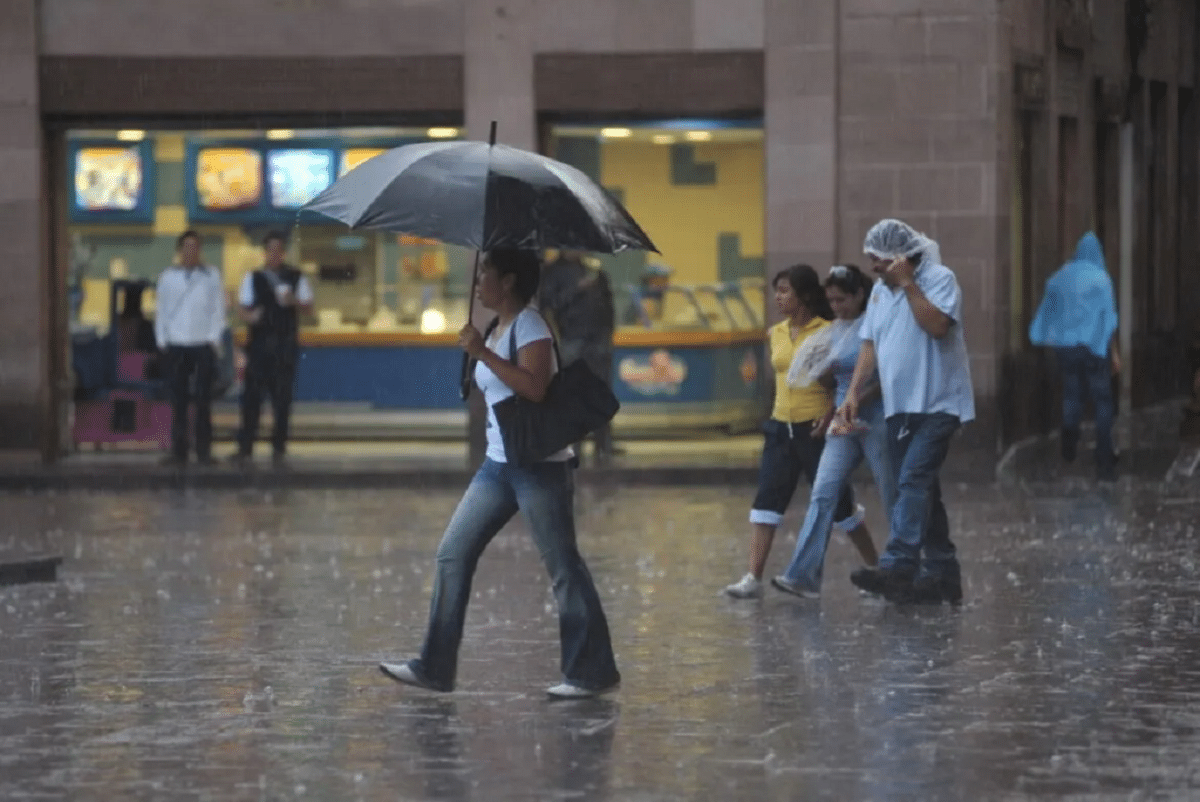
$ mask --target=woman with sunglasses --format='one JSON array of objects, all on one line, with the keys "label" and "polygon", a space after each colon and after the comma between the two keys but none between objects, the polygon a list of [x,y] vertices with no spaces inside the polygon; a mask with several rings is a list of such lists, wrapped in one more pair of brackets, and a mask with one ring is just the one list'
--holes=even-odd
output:
[{"label": "woman with sunglasses", "polygon": [[[764,426],[764,444],[761,458],[758,489],[749,517],[753,529],[748,573],[723,590],[726,595],[740,599],[759,598],[762,594],[762,578],[776,531],[788,507],[801,477],[814,481],[825,441],[825,430],[834,412],[826,388],[816,383],[800,388],[790,387],[786,379],[797,353],[811,337],[826,328],[833,316],[817,273],[810,265],[796,265],[777,274],[772,281],[777,309],[785,319],[768,330],[771,363],[776,376],[774,411]],[[847,483],[836,501],[837,526],[850,530],[861,528],[861,518],[856,514],[851,487]]]}]

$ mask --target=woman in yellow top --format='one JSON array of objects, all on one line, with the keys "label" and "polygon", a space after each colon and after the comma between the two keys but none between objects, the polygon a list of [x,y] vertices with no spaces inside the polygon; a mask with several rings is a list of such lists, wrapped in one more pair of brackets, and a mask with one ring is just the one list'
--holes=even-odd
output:
[{"label": "woman in yellow top", "polygon": [[[762,577],[776,530],[786,511],[801,476],[805,476],[811,485],[816,474],[824,445],[824,434],[834,411],[827,388],[817,383],[798,389],[788,387],[787,375],[797,350],[807,338],[827,325],[833,315],[816,271],[808,265],[796,265],[777,274],[773,280],[775,303],[785,319],[768,330],[770,355],[775,377],[775,404],[771,419],[764,426],[764,445],[761,459],[758,489],[749,518],[753,528],[749,572],[739,581],[725,588],[725,593],[735,598],[756,598],[762,595]],[[862,521],[862,508],[855,509],[851,484],[847,481],[840,494],[834,516],[835,526],[848,533],[867,563],[874,564],[874,550],[870,535]]]}]

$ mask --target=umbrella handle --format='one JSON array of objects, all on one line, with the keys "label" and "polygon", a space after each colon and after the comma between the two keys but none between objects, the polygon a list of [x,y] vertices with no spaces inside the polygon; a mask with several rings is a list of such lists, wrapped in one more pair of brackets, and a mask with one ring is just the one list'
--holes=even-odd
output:
[{"label": "umbrella handle", "polygon": [[[462,356],[460,379],[460,399],[465,402],[469,398],[472,380],[472,361],[465,351]],[[477,286],[479,270],[480,251],[476,250],[471,285],[468,298],[468,304],[467,325],[472,325],[473,307]]]}]

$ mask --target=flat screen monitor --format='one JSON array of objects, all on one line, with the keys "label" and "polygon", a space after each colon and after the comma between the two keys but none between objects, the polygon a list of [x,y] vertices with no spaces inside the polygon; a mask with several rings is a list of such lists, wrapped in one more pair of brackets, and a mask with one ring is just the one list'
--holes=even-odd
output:
[{"label": "flat screen monitor", "polygon": [[291,148],[272,150],[267,153],[268,176],[271,194],[271,205],[277,209],[298,209],[330,185],[334,179],[334,154],[332,150]]},{"label": "flat screen monitor", "polygon": [[215,212],[241,210],[257,206],[262,198],[263,191],[261,154],[255,149],[236,147],[206,147],[197,152],[196,184],[198,203],[202,209]]},{"label": "flat screen monitor", "polygon": [[138,209],[144,190],[143,150],[139,147],[105,146],[82,146],[75,152],[74,175],[74,204],[77,211],[87,213],[112,212],[132,212]]}]

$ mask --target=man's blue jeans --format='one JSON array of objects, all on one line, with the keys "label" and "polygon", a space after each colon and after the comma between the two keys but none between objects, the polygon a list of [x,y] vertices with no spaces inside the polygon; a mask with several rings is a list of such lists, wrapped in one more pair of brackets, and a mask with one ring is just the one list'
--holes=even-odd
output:
[{"label": "man's blue jeans", "polygon": [[885,510],[889,515],[894,505],[896,491],[888,437],[888,426],[880,406],[867,431],[852,434],[827,437],[813,485],[807,514],[800,530],[794,555],[783,576],[788,582],[813,591],[820,590],[826,553],[839,495],[853,472],[865,457],[872,471]]},{"label": "man's blue jeans", "polygon": [[620,681],[612,650],[608,626],[594,582],[576,546],[573,501],[574,491],[573,468],[565,462],[546,462],[524,469],[487,459],[477,472],[453,515],[437,551],[436,572],[427,633],[420,658],[410,664],[419,677],[440,690],[454,689],[458,657],[473,575],[483,550],[519,509],[525,515],[535,544],[550,576],[559,611],[562,673],[568,681],[585,688],[598,689],[610,687]]},{"label": "man's blue jeans", "polygon": [[879,564],[881,568],[907,571],[955,583],[960,583],[960,570],[955,547],[949,536],[949,524],[941,495],[939,472],[948,452],[951,438],[960,426],[959,418],[945,413],[897,414],[887,419],[892,464],[897,480],[897,498],[892,511],[890,536]]},{"label": "man's blue jeans", "polygon": [[1115,414],[1110,363],[1108,359],[1096,356],[1087,346],[1054,348],[1063,384],[1063,428],[1069,432],[1069,436],[1077,437],[1083,416],[1085,391],[1090,396],[1095,409],[1096,449],[1096,464],[1101,470],[1111,469],[1115,461],[1112,434]]}]

